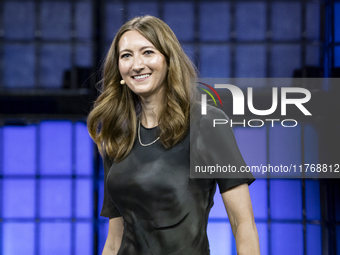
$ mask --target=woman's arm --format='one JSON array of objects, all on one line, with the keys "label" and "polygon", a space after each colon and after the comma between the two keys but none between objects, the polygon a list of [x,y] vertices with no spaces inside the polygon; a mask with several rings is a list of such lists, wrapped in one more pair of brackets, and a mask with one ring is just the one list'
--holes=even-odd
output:
[{"label": "woman's arm", "polygon": [[115,255],[117,254],[121,244],[124,227],[124,221],[122,217],[117,217],[109,220],[109,229],[108,234],[103,250],[102,255]]},{"label": "woman's arm", "polygon": [[260,255],[259,241],[258,236],[257,229],[255,224],[252,206],[248,186],[248,184],[242,184],[222,193],[222,197],[229,219],[236,242],[237,254],[254,255]]}]

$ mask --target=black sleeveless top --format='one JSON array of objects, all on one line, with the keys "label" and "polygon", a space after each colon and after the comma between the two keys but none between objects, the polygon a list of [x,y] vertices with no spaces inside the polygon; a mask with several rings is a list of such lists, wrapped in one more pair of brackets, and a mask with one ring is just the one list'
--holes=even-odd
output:
[{"label": "black sleeveless top", "polygon": [[[255,180],[251,173],[243,173],[241,178],[207,179],[196,179],[190,178],[190,137],[189,132],[184,139],[171,149],[165,149],[159,141],[149,146],[141,146],[137,137],[131,152],[123,161],[114,164],[108,159],[104,159],[104,201],[101,216],[110,218],[122,216],[124,220],[124,230],[122,242],[118,255],[156,255],[185,254],[206,255],[210,254],[206,230],[209,213],[212,206],[217,182],[221,193],[238,185],[245,183],[249,184]],[[232,129],[226,124],[221,135],[198,131],[215,118],[227,118],[223,112],[213,107],[208,107],[208,114],[202,117],[198,129],[197,141],[198,146],[215,139],[225,144],[225,149],[215,152],[213,158],[220,157],[219,163],[234,165],[238,167],[246,166],[236,144]],[[157,136],[157,128],[149,129],[141,126],[140,133],[142,143],[146,144],[155,140]],[[208,161],[212,158],[207,150],[196,148],[204,154],[199,156],[203,160]]]}]

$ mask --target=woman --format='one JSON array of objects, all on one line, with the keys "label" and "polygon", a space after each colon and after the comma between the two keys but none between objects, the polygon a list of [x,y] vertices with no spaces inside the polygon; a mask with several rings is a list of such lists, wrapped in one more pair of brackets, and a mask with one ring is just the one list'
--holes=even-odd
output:
[{"label": "woman", "polygon": [[[102,93],[95,102],[95,106],[88,118],[88,127],[90,135],[96,143],[104,159],[105,183],[104,201],[101,215],[109,218],[109,230],[103,254],[118,254],[123,255],[146,254],[186,254],[205,255],[210,254],[206,231],[208,217],[217,183],[224,201],[236,241],[238,254],[259,254],[258,238],[249,195],[248,186],[254,179],[251,174],[237,179],[190,179],[190,137],[189,133],[190,113],[195,107],[190,106],[190,80],[196,77],[196,72],[171,29],[163,21],[151,16],[134,18],[123,25],[114,39],[105,61]],[[226,116],[219,110],[210,106],[208,116],[197,120],[198,126],[194,133],[190,128],[190,133],[194,138],[195,152],[206,165],[213,157],[204,151],[204,142],[213,139],[214,135],[207,137],[201,129],[212,118]],[[245,164],[236,146],[231,146],[235,141],[231,128],[227,128],[217,139],[225,139],[225,150],[232,152],[221,156],[222,161],[240,165]]]}]

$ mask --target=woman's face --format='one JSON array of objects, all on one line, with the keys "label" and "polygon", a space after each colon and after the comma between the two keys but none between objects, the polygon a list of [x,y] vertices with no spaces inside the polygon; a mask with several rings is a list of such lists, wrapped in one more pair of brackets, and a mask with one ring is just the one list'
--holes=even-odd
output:
[{"label": "woman's face", "polygon": [[168,68],[165,57],[155,48],[151,42],[150,42],[137,31],[132,30],[123,34],[119,42],[119,70],[122,77],[125,81],[128,87],[136,94],[142,97],[148,97],[152,95],[159,95],[162,91]]}]

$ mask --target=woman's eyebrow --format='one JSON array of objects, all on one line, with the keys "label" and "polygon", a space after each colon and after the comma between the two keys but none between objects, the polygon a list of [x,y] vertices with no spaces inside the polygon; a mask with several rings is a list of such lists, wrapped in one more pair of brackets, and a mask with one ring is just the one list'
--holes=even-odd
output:
[{"label": "woman's eyebrow", "polygon": [[[155,47],[150,45],[151,46],[144,46],[139,49],[139,51],[142,51],[147,48],[157,49]],[[125,51],[128,52],[132,53],[132,50],[128,49],[124,49],[120,51],[119,54],[120,54]]]},{"label": "woman's eyebrow", "polygon": [[132,50],[126,49],[124,49],[120,51],[119,54],[120,54],[125,51],[128,52],[132,53]]},{"label": "woman's eyebrow", "polygon": [[155,47],[150,45],[151,46],[144,46],[140,48],[140,52],[141,51],[147,48],[151,48],[155,49]]}]

